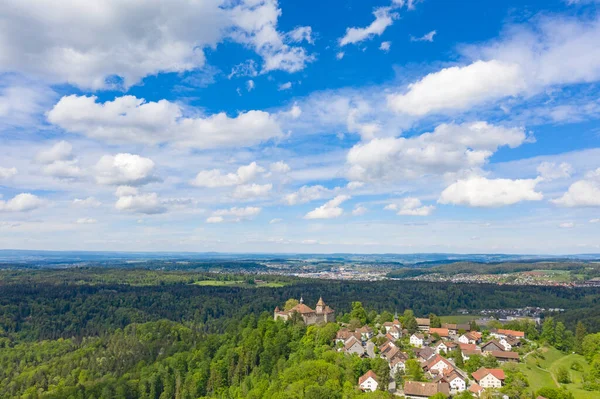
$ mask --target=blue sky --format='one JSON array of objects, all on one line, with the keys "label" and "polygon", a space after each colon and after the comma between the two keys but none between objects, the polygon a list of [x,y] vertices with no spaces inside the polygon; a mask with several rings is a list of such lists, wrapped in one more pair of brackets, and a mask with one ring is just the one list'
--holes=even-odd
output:
[{"label": "blue sky", "polygon": [[141,1],[123,0],[52,2],[41,0],[7,0],[0,9],[0,93],[0,247],[20,249],[162,251],[300,252],[417,252],[600,253],[600,17],[596,0],[453,2],[428,0],[349,1],[203,0]]}]

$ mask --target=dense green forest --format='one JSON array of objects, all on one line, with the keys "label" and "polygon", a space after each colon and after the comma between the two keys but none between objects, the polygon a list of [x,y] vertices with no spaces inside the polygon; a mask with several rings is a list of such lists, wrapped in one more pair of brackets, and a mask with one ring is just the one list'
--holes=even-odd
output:
[{"label": "dense green forest", "polygon": [[[458,309],[493,309],[532,306],[567,309],[553,317],[575,332],[578,320],[588,332],[600,331],[600,292],[596,289],[570,289],[555,287],[522,287],[478,284],[451,284],[399,281],[362,282],[306,280],[277,276],[260,276],[261,280],[282,282],[284,287],[259,287],[250,275],[210,274],[202,271],[160,271],[116,269],[75,268],[49,271],[0,271],[0,397],[5,398],[193,398],[206,397],[233,398],[331,398],[389,397],[383,392],[363,394],[355,389],[357,378],[369,369],[387,371],[387,365],[378,360],[351,358],[330,350],[338,326],[333,324],[322,327],[306,327],[301,323],[272,321],[272,309],[290,298],[304,297],[307,303],[314,303],[323,295],[329,305],[348,318],[354,301],[361,301],[367,311],[365,318],[373,321],[380,311],[387,314],[412,309],[417,316],[453,314]],[[203,286],[194,283],[207,280],[245,281],[243,286]]]}]

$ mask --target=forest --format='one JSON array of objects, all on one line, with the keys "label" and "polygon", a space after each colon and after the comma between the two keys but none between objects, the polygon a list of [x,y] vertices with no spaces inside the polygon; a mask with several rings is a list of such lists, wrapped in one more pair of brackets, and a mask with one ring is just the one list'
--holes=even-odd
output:
[{"label": "forest", "polygon": [[[363,394],[355,389],[357,378],[369,369],[382,369],[376,359],[353,359],[330,350],[338,326],[334,324],[319,327],[272,320],[272,310],[290,298],[304,297],[307,303],[315,303],[320,295],[344,318],[351,318],[354,302],[360,301],[365,310],[365,321],[375,322],[380,315],[411,310],[417,317],[455,314],[458,309],[494,309],[533,306],[566,309],[550,318],[574,332],[579,325],[589,333],[600,331],[600,292],[596,289],[569,289],[557,287],[522,287],[476,284],[451,284],[398,281],[363,282],[308,280],[260,275],[261,279],[282,281],[283,287],[260,287],[249,281],[243,286],[207,286],[194,283],[208,279],[252,280],[247,275],[213,274],[203,271],[173,271],[79,268],[50,271],[0,271],[0,398],[187,398],[215,397],[223,398],[335,398],[388,397],[386,392]],[[573,347],[575,334],[565,335]]]}]

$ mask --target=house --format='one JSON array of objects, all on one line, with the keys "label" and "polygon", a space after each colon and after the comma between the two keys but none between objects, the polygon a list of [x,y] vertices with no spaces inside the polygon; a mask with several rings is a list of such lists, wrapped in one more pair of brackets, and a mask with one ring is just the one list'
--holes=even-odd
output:
[{"label": "house", "polygon": [[440,376],[436,378],[435,382],[445,382],[449,384],[451,393],[455,394],[466,390],[466,378],[461,375],[457,370],[453,370],[446,374]]},{"label": "house", "polygon": [[416,334],[412,334],[409,340],[410,344],[415,347],[422,347],[424,342],[424,335],[415,333]]},{"label": "house", "polygon": [[379,385],[376,374],[371,370],[370,370],[359,378],[358,383],[361,390],[369,392],[373,392],[376,391]]},{"label": "house", "polygon": [[301,297],[299,303],[291,309],[287,311],[283,310],[283,311],[276,307],[274,313],[274,318],[275,320],[279,319],[286,320],[290,319],[294,313],[298,313],[302,318],[306,325],[319,324],[331,322],[335,322],[335,311],[325,304],[322,298],[320,298],[314,310],[303,303],[304,302]]},{"label": "house", "polygon": [[401,338],[402,336],[402,332],[398,327],[392,326],[392,327],[388,332],[388,334],[392,336],[396,340]]},{"label": "house", "polygon": [[504,351],[504,346],[497,340],[490,340],[481,346],[481,351],[484,352],[500,351]]},{"label": "house", "polygon": [[353,336],[357,338],[360,338],[360,334],[351,331],[347,328],[343,328],[338,331],[336,335],[335,342],[336,344],[340,342],[343,343],[347,341],[351,336]]},{"label": "house", "polygon": [[344,343],[344,346],[343,351],[350,354],[356,354],[360,356],[362,356],[365,352],[365,350],[360,340],[359,341],[356,337],[352,336]]},{"label": "house", "polygon": [[506,351],[511,351],[512,347],[512,345],[508,342],[507,338],[502,338],[497,341],[503,346],[503,350]]},{"label": "house", "polygon": [[424,370],[428,372],[433,375],[443,375],[450,372],[454,370],[454,366],[446,359],[439,355],[435,355],[432,359],[430,359],[424,367]]},{"label": "house", "polygon": [[448,347],[444,341],[439,341],[434,347],[436,354],[440,354],[442,351],[446,353],[448,352]]},{"label": "house", "polygon": [[450,335],[458,335],[459,331],[464,331],[466,332],[470,330],[470,325],[468,324],[461,324],[447,323],[443,323],[440,327],[448,329]]},{"label": "house", "polygon": [[479,385],[480,384],[474,383],[469,387],[469,391],[473,394],[478,397],[480,397],[481,393],[483,392],[484,388]]},{"label": "house", "polygon": [[400,353],[394,357],[389,361],[390,371],[391,375],[394,376],[400,371],[405,372],[406,368],[405,362],[409,359],[406,355],[401,352]]},{"label": "house", "polygon": [[512,347],[518,347],[522,346],[522,342],[521,339],[514,337],[510,337],[504,338],[511,346]]},{"label": "house", "polygon": [[379,347],[381,356],[382,355],[384,355],[389,351],[394,348],[397,348],[395,344],[391,341],[388,341]]},{"label": "house", "polygon": [[503,369],[487,369],[483,367],[472,373],[473,379],[483,388],[500,388],[505,380],[505,375]]},{"label": "house", "polygon": [[476,344],[480,342],[481,342],[481,340],[482,334],[478,332],[467,332],[469,333],[462,334],[458,339],[459,342],[467,344]]},{"label": "house", "polygon": [[385,327],[386,333],[388,333],[391,328],[394,327],[393,322],[384,322],[383,325],[384,329]]},{"label": "house", "polygon": [[357,330],[357,332],[361,334],[361,337],[363,341],[365,341],[373,337],[373,329],[366,325]]},{"label": "house", "polygon": [[450,391],[448,383],[444,382],[426,382],[406,381],[404,387],[404,394],[406,398],[419,399],[424,398],[428,398],[438,393],[442,393],[449,397]]},{"label": "house", "polygon": [[429,328],[429,334],[432,335],[437,334],[439,337],[444,338],[449,338],[449,330],[446,328]]},{"label": "house", "polygon": [[396,347],[392,347],[392,348],[388,350],[384,353],[380,354],[381,357],[385,359],[389,362],[391,359],[395,357],[400,353],[400,349]]},{"label": "house", "polygon": [[512,330],[504,329],[493,329],[491,330],[490,331],[490,335],[496,338],[504,338],[508,337],[525,338],[525,333],[521,331]]},{"label": "house", "polygon": [[417,326],[418,324],[418,329],[422,331],[429,331],[430,327],[430,319],[428,318],[416,318]]},{"label": "house", "polygon": [[520,358],[519,354],[517,352],[501,351],[494,351],[490,352],[490,354],[495,357],[498,361],[502,363],[505,362],[519,362]]},{"label": "house", "polygon": [[424,347],[414,350],[414,352],[418,360],[422,361],[426,361],[430,359],[434,356],[436,355],[434,350],[432,348],[428,347]]}]

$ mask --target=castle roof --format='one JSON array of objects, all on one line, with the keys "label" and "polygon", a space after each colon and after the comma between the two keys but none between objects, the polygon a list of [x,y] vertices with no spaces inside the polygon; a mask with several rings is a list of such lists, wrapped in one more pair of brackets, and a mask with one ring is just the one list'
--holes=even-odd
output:
[{"label": "castle roof", "polygon": [[291,309],[290,309],[289,313],[296,312],[303,314],[315,313],[315,311],[306,305],[302,303],[300,303]]},{"label": "castle roof", "polygon": [[322,298],[323,297],[320,297],[318,303],[317,301],[317,306],[325,306],[325,304]]}]

